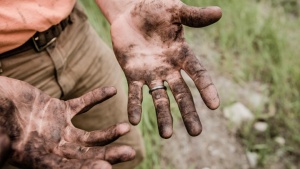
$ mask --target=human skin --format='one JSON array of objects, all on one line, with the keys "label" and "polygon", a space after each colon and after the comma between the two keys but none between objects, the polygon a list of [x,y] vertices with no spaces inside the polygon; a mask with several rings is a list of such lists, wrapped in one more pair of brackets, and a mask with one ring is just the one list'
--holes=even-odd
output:
[{"label": "human skin", "polygon": [[131,147],[123,145],[111,146],[108,144],[130,131],[130,124],[123,123],[112,126],[108,129],[89,132],[76,128],[72,125],[71,120],[76,114],[84,113],[94,106],[111,97],[116,94],[116,89],[112,87],[107,87],[94,90],[78,98],[66,101],[64,101],[51,97],[34,87],[24,82],[6,77],[0,76],[0,156],[3,163],[4,156],[8,154],[8,159],[11,164],[25,168],[68,168],[77,169],[91,168],[110,169],[112,164],[131,160],[135,157],[135,152]]},{"label": "human skin", "polygon": [[[99,6],[111,25],[111,34],[114,52],[120,65],[125,73],[127,79],[129,91],[128,110],[129,121],[136,126],[140,122],[142,110],[142,89],[143,85],[147,85],[150,89],[162,85],[167,82],[179,107],[185,125],[188,133],[192,136],[196,136],[200,134],[202,130],[201,123],[195,107],[191,92],[182,77],[180,71],[183,70],[189,75],[194,82],[205,104],[211,109],[217,109],[220,103],[217,91],[205,68],[201,64],[192,51],[185,40],[183,25],[198,28],[207,26],[214,23],[220,19],[222,15],[220,7],[211,7],[201,8],[188,6],[177,0],[112,0],[108,1],[102,0],[95,0]],[[158,89],[151,93],[156,110],[158,126],[161,137],[166,138],[171,137],[173,131],[172,116],[170,110],[170,104],[167,92],[163,89]]]},{"label": "human skin", "polygon": [[[111,25],[111,33],[114,51],[119,62],[126,75],[129,87],[128,116],[131,123],[135,125],[141,121],[142,86],[147,85],[150,89],[167,82],[179,106],[188,133],[193,136],[199,135],[202,130],[200,120],[196,111],[191,93],[180,73],[182,69],[193,79],[206,105],[211,109],[216,109],[219,105],[219,99],[216,89],[207,73],[206,69],[199,62],[184,39],[183,30],[183,25],[194,27],[203,27],[211,24],[219,20],[222,14],[220,8],[216,7],[199,8],[187,6],[178,0],[95,0]],[[128,124],[119,124],[108,129],[100,131],[86,132],[75,128],[71,122],[71,118],[78,113],[83,113],[96,104],[115,94],[115,89],[111,88],[97,89],[77,99],[63,101],[52,98],[26,83],[12,79],[0,77],[0,126],[6,133],[0,132],[0,142],[6,143],[0,146],[0,156],[9,150],[9,159],[11,163],[27,168],[111,168],[110,164],[133,159],[135,154],[134,150],[127,146],[106,146],[111,142],[128,132],[130,127]],[[164,88],[151,92],[156,110],[160,135],[164,138],[171,137],[173,130],[168,96]]]},{"label": "human skin", "polygon": [[6,161],[8,153],[10,149],[11,144],[10,141],[10,140],[7,134],[6,135],[6,131],[1,127],[0,128],[0,166],[2,166],[5,161]]}]

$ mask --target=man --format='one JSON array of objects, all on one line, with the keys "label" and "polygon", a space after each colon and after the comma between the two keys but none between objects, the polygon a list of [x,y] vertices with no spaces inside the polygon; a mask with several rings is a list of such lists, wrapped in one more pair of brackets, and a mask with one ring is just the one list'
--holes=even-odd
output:
[{"label": "man", "polygon": [[[85,139],[81,138],[79,132],[72,127],[70,120],[75,114],[85,112],[84,108],[68,113],[67,108],[59,105],[72,105],[76,107],[88,107],[112,95],[114,89],[95,89],[106,86],[114,86],[118,92],[116,96],[106,102],[102,103],[84,115],[77,116],[73,121],[77,127],[88,130],[103,129],[120,122],[115,128],[101,131],[112,137],[96,137],[106,141],[100,145],[105,145],[120,136],[128,132],[129,127],[122,123],[127,121],[126,105],[127,101],[121,81],[120,70],[111,50],[97,37],[95,32],[87,22],[84,14],[78,6],[74,8],[75,0],[65,1],[34,1],[30,0],[18,1],[2,0],[0,8],[0,40],[1,76],[6,76],[11,78],[1,77],[3,96],[2,101],[5,106],[0,113],[6,112],[9,107],[23,111],[31,116],[36,110],[56,114],[54,110],[61,112],[66,112],[67,116],[63,116],[56,119],[59,125],[47,134],[44,124],[53,125],[54,121],[52,115],[45,119],[40,117],[36,118],[42,125],[37,125],[32,120],[19,126],[28,138],[13,138],[9,130],[7,135],[11,138],[12,149],[9,158],[12,163],[30,165],[29,161],[34,161],[33,167],[47,166],[51,168],[57,168],[55,161],[70,160],[59,167],[66,167],[76,160],[76,164],[91,167],[93,162],[85,162],[92,156],[86,154],[75,156],[76,152],[85,152],[88,148],[81,145],[95,146],[99,144],[95,139],[92,144],[87,144]],[[192,137],[201,134],[202,127],[194,105],[191,93],[180,74],[181,69],[187,72],[194,81],[204,101],[209,108],[215,109],[220,105],[217,92],[206,71],[196,58],[188,46],[183,36],[183,25],[194,27],[203,27],[218,21],[221,16],[221,10],[217,7],[199,8],[187,6],[178,0],[167,0],[163,1],[155,0],[95,0],[110,23],[113,48],[117,59],[126,76],[128,84],[128,115],[130,123],[137,125],[141,120],[142,86],[147,85],[153,98],[161,137],[168,138],[172,135],[172,120],[166,88],[163,84],[167,82],[177,102],[188,132]],[[115,165],[114,168],[133,168],[143,159],[143,147],[141,137],[136,127],[132,127],[129,133],[116,141],[111,145],[124,144],[134,147],[135,154],[127,147],[118,149],[120,152],[112,155],[107,160],[103,154],[98,159],[114,163],[120,161],[127,161],[136,156],[133,161]],[[24,109],[18,97],[23,91],[15,88],[25,89],[32,92],[26,92],[25,98],[36,98],[25,101],[29,108]],[[84,95],[88,102],[80,102],[81,96],[74,105],[72,100],[94,89],[92,94]],[[41,144],[49,134],[53,144]],[[73,132],[66,132],[62,126],[71,126]],[[51,99],[47,95],[69,101],[65,102]],[[49,100],[41,103],[37,98],[46,98]],[[26,145],[30,145],[30,151],[26,152],[17,150],[26,150]],[[13,126],[3,122],[4,129]],[[62,151],[66,140],[68,151]],[[19,79],[30,84],[20,82],[9,78]],[[41,151],[45,154],[44,158],[39,158]],[[15,121],[16,116],[10,116],[10,120]],[[113,131],[120,131],[115,134],[108,134]],[[71,151],[72,145],[77,151]],[[97,93],[100,98],[96,97],[93,93]],[[6,93],[8,89],[14,93]],[[17,141],[19,146],[14,146]]]}]

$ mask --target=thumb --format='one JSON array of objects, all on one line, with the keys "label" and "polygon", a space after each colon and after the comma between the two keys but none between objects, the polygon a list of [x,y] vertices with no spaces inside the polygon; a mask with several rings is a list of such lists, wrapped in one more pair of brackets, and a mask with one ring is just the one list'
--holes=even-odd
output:
[{"label": "thumb", "polygon": [[221,8],[215,6],[209,7],[204,8],[187,6],[184,3],[180,10],[180,15],[181,23],[184,25],[192,27],[204,27],[212,24],[216,22],[222,17],[222,13]]},{"label": "thumb", "polygon": [[69,100],[66,102],[69,107],[70,107],[71,113],[71,118],[77,114],[85,113],[86,112],[96,105],[108,99],[117,93],[116,89],[113,87],[105,87],[103,88],[99,88],[92,91],[83,95],[81,97]]}]

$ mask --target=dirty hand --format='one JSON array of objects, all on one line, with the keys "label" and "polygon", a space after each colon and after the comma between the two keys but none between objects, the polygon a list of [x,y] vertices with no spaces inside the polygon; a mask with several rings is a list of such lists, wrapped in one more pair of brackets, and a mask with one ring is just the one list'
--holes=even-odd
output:
[{"label": "dirty hand", "polygon": [[[211,109],[216,109],[219,105],[219,100],[217,92],[206,70],[200,63],[192,52],[184,38],[183,32],[183,25],[197,28],[207,26],[219,20],[222,14],[220,8],[216,7],[199,8],[187,6],[178,0],[127,0],[123,1],[117,0],[105,1],[101,0],[97,2],[111,25],[111,33],[114,51],[119,62],[126,75],[129,87],[129,96],[128,109],[129,121],[135,125],[139,123],[141,119],[142,91],[142,86],[146,85],[151,89],[158,87],[163,89],[158,89],[151,92],[156,110],[159,132],[163,138],[169,138],[172,134],[172,117],[170,112],[169,99],[166,90],[161,87],[166,82],[167,82],[176,100],[182,115],[183,120],[187,130],[190,135],[195,136],[199,135],[202,130],[201,124],[190,91],[179,71],[183,70],[193,79],[206,105]],[[114,10],[108,10],[111,6],[116,6]],[[122,6],[118,5],[122,2]]]},{"label": "dirty hand", "polygon": [[78,98],[66,101],[53,98],[43,93],[39,90],[24,82],[0,76],[0,127],[4,129],[11,140],[11,150],[9,154],[9,159],[11,164],[25,168],[96,168],[107,169],[111,168],[111,164],[130,160],[134,158],[135,152],[131,147],[122,145],[116,146],[111,146],[107,145],[128,132],[130,128],[129,124],[124,123],[116,125],[104,130],[88,132],[76,128],[71,124],[71,119],[77,114],[86,112],[95,105],[111,97],[116,94],[116,90],[112,87],[97,89]]}]

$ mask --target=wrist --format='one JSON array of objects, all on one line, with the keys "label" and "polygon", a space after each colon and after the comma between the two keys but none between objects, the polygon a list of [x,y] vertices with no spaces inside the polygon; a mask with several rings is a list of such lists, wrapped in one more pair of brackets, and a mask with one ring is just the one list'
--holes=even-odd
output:
[{"label": "wrist", "polygon": [[136,1],[132,0],[95,0],[95,1],[102,12],[106,18],[109,22],[111,24],[120,16],[127,11],[132,8],[134,3],[136,3]]}]

